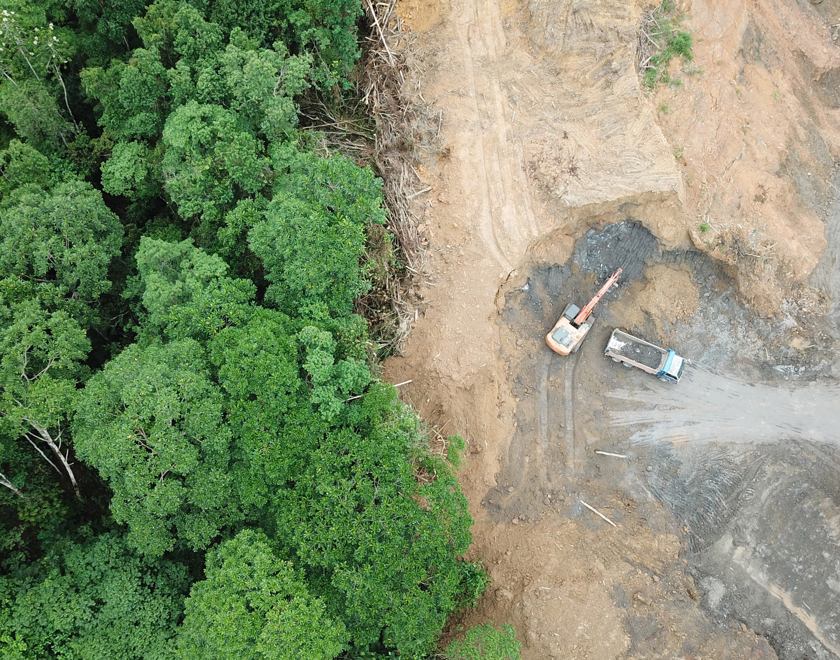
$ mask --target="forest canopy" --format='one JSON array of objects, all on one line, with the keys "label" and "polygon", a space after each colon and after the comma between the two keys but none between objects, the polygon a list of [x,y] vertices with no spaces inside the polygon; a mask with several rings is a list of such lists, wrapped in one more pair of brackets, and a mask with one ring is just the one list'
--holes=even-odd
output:
[{"label": "forest canopy", "polygon": [[465,561],[472,521],[456,478],[458,437],[448,458],[431,454],[421,420],[380,377],[365,318],[357,315],[355,301],[371,289],[371,237],[387,235],[381,182],[370,166],[325,147],[304,108],[329,105],[338,114],[354,99],[364,19],[360,0],[17,0],[0,8],[0,598],[0,655],[9,659],[86,658],[218,658],[289,659],[429,657],[450,615],[472,605],[488,583],[481,565]]}]

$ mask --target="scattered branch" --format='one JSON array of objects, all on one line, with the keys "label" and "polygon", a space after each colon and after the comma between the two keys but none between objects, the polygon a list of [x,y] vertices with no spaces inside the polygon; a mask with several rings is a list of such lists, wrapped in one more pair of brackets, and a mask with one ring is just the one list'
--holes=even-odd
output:
[{"label": "scattered branch", "polygon": [[618,526],[612,521],[596,509],[582,500],[580,500],[581,504],[601,518],[614,527]]},{"label": "scattered branch", "polygon": [[596,455],[597,454],[606,456],[619,458],[626,459],[627,457],[626,455],[615,453],[598,450],[595,450]]},{"label": "scattered branch", "polygon": [[661,80],[668,82],[670,79],[667,72],[668,64],[673,57],[681,57],[691,61],[693,39],[689,33],[679,30],[680,17],[676,12],[675,5],[667,0],[661,0],[655,7],[643,12],[638,34],[636,53],[636,68],[646,86],[653,87]]},{"label": "scattered branch", "polygon": [[[388,62],[392,68],[395,66],[395,61],[394,56],[389,47],[384,33],[379,21],[379,18],[371,0],[367,1],[369,11],[369,15],[372,19],[379,33],[383,47],[388,56]],[[389,9],[388,14],[395,3],[393,2],[387,4]]]},{"label": "scattered branch", "polygon": [[397,267],[391,267],[372,292],[358,301],[356,310],[371,320],[381,353],[399,352],[418,315],[416,303],[407,299],[415,293],[415,285],[431,278],[427,266],[426,239],[421,228],[422,207],[415,198],[431,189],[424,186],[412,164],[436,146],[442,124],[442,114],[423,101],[415,85],[407,84],[407,80],[420,77],[414,67],[409,37],[401,32],[401,22],[395,10],[396,0],[367,0],[365,11],[375,36],[368,37],[364,57],[360,101],[376,124],[372,158],[377,174],[383,181],[383,192],[388,213],[387,231],[392,235],[397,259]]}]

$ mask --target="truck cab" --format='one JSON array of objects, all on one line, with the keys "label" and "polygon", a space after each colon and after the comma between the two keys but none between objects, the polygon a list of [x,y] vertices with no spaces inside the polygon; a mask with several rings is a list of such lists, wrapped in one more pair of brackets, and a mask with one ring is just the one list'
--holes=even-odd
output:
[{"label": "truck cab", "polygon": [[678,383],[682,375],[685,365],[685,359],[680,356],[673,350],[668,350],[666,361],[661,370],[656,374],[659,379],[665,382]]}]

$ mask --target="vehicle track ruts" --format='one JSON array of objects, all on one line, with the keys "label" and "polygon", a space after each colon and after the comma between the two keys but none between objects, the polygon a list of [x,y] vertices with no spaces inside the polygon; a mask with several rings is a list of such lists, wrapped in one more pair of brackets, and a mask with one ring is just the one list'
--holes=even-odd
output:
[{"label": "vehicle track ruts", "polygon": [[462,174],[465,189],[479,188],[481,237],[496,261],[508,273],[521,262],[530,242],[539,235],[531,203],[521,149],[510,129],[506,109],[506,98],[500,82],[500,59],[504,56],[506,43],[498,8],[495,4],[479,7],[474,0],[465,4],[457,25],[469,95],[472,101],[472,154],[466,159]]},{"label": "vehicle track ruts", "polygon": [[540,470],[544,483],[548,476],[548,468],[550,448],[549,445],[549,423],[548,382],[550,368],[553,359],[552,355],[547,355],[540,370],[539,379],[539,425],[541,454],[540,461]]},{"label": "vehicle track ruts", "polygon": [[582,456],[577,447],[574,420],[574,381],[580,353],[573,353],[567,357],[564,369],[565,382],[564,393],[564,412],[565,451],[566,471],[569,476],[573,475]]}]

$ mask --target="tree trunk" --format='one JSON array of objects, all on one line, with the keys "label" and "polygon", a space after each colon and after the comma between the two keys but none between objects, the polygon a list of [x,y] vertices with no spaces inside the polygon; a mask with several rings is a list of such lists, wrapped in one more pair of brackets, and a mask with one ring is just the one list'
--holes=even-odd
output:
[{"label": "tree trunk", "polygon": [[59,443],[55,441],[46,429],[42,428],[30,421],[30,423],[41,438],[50,448],[62,464],[68,475],[77,497],[81,497],[78,485],[71,467],[71,463],[69,463],[67,456],[63,455],[60,450],[60,432],[58,437]]}]

